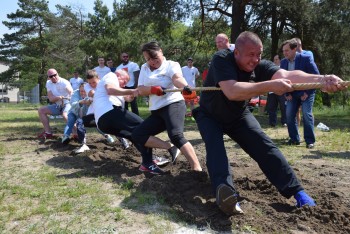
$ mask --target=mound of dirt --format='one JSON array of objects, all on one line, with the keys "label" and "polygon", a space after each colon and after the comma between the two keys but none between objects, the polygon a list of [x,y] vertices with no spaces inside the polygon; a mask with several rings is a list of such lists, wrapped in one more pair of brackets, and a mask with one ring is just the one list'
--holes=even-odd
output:
[{"label": "mound of dirt", "polygon": [[[118,142],[113,145],[106,145],[102,139],[89,139],[89,146],[91,150],[78,157],[71,153],[76,145],[63,146],[58,140],[47,141],[45,144],[58,151],[58,155],[46,163],[53,166],[65,168],[81,168],[87,175],[105,175],[112,176],[117,183],[132,179],[135,183],[136,190],[151,192],[164,199],[167,205],[180,214],[182,218],[190,224],[196,224],[199,230],[203,230],[209,225],[212,230],[223,231],[239,230],[244,231],[255,231],[259,233],[350,233],[350,205],[349,166],[343,165],[337,166],[319,158],[316,163],[311,159],[307,159],[293,168],[308,192],[318,202],[316,207],[295,208],[294,199],[285,200],[269,182],[253,160],[240,160],[241,155],[235,155],[235,149],[231,148],[230,157],[231,166],[234,173],[236,186],[242,198],[241,205],[245,215],[236,215],[229,217],[220,211],[216,205],[205,165],[205,146],[200,140],[190,140],[194,146],[204,170],[202,173],[189,171],[189,166],[184,157],[180,155],[176,165],[169,164],[162,168],[170,173],[162,176],[150,176],[137,170],[142,158],[134,146],[124,151]],[[169,157],[165,150],[154,149],[154,155]]]}]

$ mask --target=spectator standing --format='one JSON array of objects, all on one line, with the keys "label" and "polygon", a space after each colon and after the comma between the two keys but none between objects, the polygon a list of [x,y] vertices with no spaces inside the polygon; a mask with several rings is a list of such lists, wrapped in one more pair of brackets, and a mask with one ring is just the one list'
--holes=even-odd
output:
[{"label": "spectator standing", "polygon": [[74,90],[75,90],[79,89],[80,85],[80,84],[84,83],[84,80],[83,79],[79,77],[79,73],[78,71],[74,71],[74,76],[69,80],[73,89]]},{"label": "spectator standing", "polygon": [[[137,86],[137,82],[140,70],[138,64],[129,60],[130,58],[129,54],[125,52],[123,52],[120,57],[120,58],[122,62],[117,68],[117,70],[122,69],[128,72],[130,79],[129,81],[124,88],[127,89],[135,89]],[[136,98],[131,102],[130,103],[131,107],[131,111],[136,114],[139,115],[138,107],[137,102],[137,98]],[[125,108],[128,109],[128,102],[125,103]]]},{"label": "spectator standing", "polygon": [[98,64],[100,64],[96,67],[94,69],[98,75],[98,76],[100,79],[106,75],[107,73],[111,72],[111,69],[109,67],[105,66],[105,59],[102,57],[98,57]]},{"label": "spectator standing", "polygon": [[114,63],[112,59],[110,58],[108,58],[106,64],[107,62],[107,66],[110,68],[111,72],[115,72],[116,71],[116,67],[114,67]]},{"label": "spectator standing", "polygon": [[229,50],[234,51],[235,47],[235,44],[231,44],[229,43],[229,39],[227,35],[223,33],[221,33],[217,35],[215,39],[217,49],[219,50],[226,49],[231,49]]},{"label": "spectator standing", "polygon": [[[193,60],[191,57],[187,59],[187,66],[183,66],[181,70],[182,70],[182,74],[190,88],[195,88],[196,86],[196,81],[200,74],[197,68],[193,66]],[[194,108],[194,103],[196,98],[197,100],[197,96],[195,91],[194,91],[189,95],[183,94],[186,104],[189,103],[190,105],[191,115],[191,119],[192,117],[192,111]]]},{"label": "spectator standing", "polygon": [[[296,37],[297,38],[293,38],[297,41],[297,52],[302,54],[309,55],[314,62],[314,56],[312,51],[308,50],[303,50],[302,45],[301,39]],[[300,126],[301,122],[301,106],[298,110],[297,114],[296,114],[298,126]]]},{"label": "spectator standing", "polygon": [[[287,126],[286,113],[286,100],[284,95],[278,95],[272,92],[268,92],[267,103],[267,109],[269,116],[269,125],[274,128],[277,124],[277,113],[278,105],[281,113],[281,122],[282,126],[286,127]],[[276,66],[280,66],[280,60],[279,55],[275,55],[274,58],[274,62]]]},{"label": "spectator standing", "polygon": [[308,50],[303,50],[302,45],[301,39],[296,37],[297,38],[293,38],[297,41],[297,52],[302,54],[310,56],[312,60],[314,60],[314,56],[312,51]]},{"label": "spectator standing", "polygon": [[39,138],[54,138],[50,128],[49,122],[48,115],[52,115],[54,116],[58,115],[62,115],[66,123],[68,118],[68,113],[71,107],[69,101],[73,92],[72,86],[68,80],[61,78],[56,70],[51,67],[47,72],[48,79],[46,83],[47,95],[50,102],[54,104],[38,108],[38,113],[41,123],[43,124],[44,130],[41,134],[38,135]]},{"label": "spectator standing", "polygon": [[[287,105],[286,110],[288,131],[290,139],[288,142],[289,145],[300,145],[300,138],[298,130],[298,124],[296,118],[299,107],[301,106],[303,116],[304,136],[305,143],[307,148],[314,148],[315,140],[316,142],[314,131],[314,120],[312,110],[314,102],[315,96],[315,89],[310,90],[294,91],[286,94]],[[317,66],[311,56],[299,53],[296,52],[297,46],[297,41],[293,38],[282,43],[282,50],[285,57],[281,62],[281,68],[289,71],[294,70],[300,70],[310,74],[320,74]]]}]

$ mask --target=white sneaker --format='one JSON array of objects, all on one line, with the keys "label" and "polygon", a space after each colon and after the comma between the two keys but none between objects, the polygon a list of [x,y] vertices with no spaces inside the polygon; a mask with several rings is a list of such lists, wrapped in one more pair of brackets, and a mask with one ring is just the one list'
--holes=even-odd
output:
[{"label": "white sneaker", "polygon": [[167,158],[158,156],[153,156],[153,162],[159,166],[161,166],[166,164],[170,162]]},{"label": "white sneaker", "polygon": [[108,143],[114,143],[115,141],[113,137],[111,135],[107,134],[106,133],[105,137]]},{"label": "white sneaker", "polygon": [[82,145],[82,146],[75,151],[75,153],[80,154],[78,153],[82,153],[91,149],[85,144]]},{"label": "white sneaker", "polygon": [[127,139],[123,138],[119,138],[119,140],[122,144],[123,149],[125,150],[129,148],[130,146],[130,145]]}]

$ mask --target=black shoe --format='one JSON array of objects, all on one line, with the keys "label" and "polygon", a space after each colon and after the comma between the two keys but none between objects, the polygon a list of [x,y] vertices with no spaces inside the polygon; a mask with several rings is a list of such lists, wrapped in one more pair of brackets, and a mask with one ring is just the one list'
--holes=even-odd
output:
[{"label": "black shoe", "polygon": [[300,142],[296,141],[294,141],[290,139],[287,143],[287,145],[300,145]]},{"label": "black shoe", "polygon": [[172,159],[172,163],[175,164],[175,162],[178,156],[181,152],[176,146],[172,146],[172,147],[168,149],[169,154],[170,154]]},{"label": "black shoe", "polygon": [[227,215],[239,214],[243,214],[243,212],[241,208],[240,207],[238,200],[238,194],[229,186],[225,184],[221,184],[217,187],[216,192],[216,202],[220,209],[222,211]]},{"label": "black shoe", "polygon": [[312,144],[306,144],[306,148],[311,149],[315,148],[314,147],[314,144],[310,143]]}]

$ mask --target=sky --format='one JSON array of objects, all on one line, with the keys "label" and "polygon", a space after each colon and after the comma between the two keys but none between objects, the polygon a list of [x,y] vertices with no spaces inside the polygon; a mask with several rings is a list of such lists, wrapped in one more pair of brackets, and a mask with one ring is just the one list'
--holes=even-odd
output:
[{"label": "sky", "polygon": [[[46,0],[49,1],[49,7],[50,11],[56,13],[56,7],[54,6],[58,4],[63,5],[68,5],[73,7],[71,8],[77,7],[81,7],[81,9],[87,13],[93,13],[94,11],[93,9],[95,0]],[[2,21],[8,21],[7,14],[14,13],[15,13],[18,8],[19,8],[17,0],[0,0],[1,1],[0,14],[0,37],[2,38],[4,33],[11,33],[11,32],[7,27],[2,24]],[[113,8],[113,0],[102,0],[103,4],[107,6],[110,10],[109,14],[111,12]]]}]

